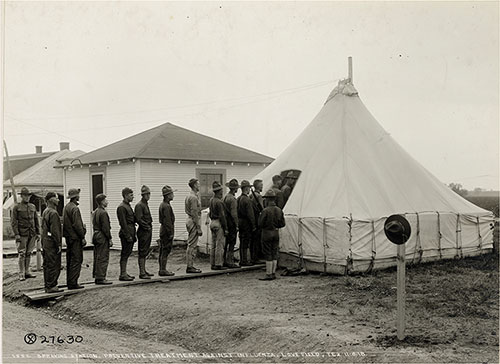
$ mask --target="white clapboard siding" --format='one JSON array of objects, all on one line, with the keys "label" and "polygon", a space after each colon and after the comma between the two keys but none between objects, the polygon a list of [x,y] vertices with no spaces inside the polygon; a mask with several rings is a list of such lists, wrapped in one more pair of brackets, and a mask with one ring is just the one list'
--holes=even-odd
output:
[{"label": "white clapboard siding", "polygon": [[119,232],[120,228],[116,211],[118,206],[123,200],[122,194],[121,192],[123,188],[128,187],[134,190],[135,200],[131,203],[132,209],[140,196],[140,191],[136,191],[135,174],[135,165],[131,162],[121,162],[123,163],[107,165],[105,173],[105,192],[108,202],[107,210],[110,218],[112,238],[115,245],[120,246]]},{"label": "white clapboard siding", "polygon": [[65,184],[64,188],[65,192],[65,199],[70,188],[81,188],[80,195],[79,206],[82,218],[87,228],[87,234],[86,236],[87,242],[91,241],[92,232],[91,221],[91,208],[90,185],[90,181],[89,168],[76,166],[76,168],[65,170]]},{"label": "white clapboard siding", "polygon": [[175,227],[175,239],[179,240],[183,240],[187,239],[187,233],[185,225],[186,218],[184,205],[184,201],[190,190],[188,183],[190,178],[196,177],[196,169],[204,169],[225,170],[226,174],[226,182],[235,177],[240,183],[242,179],[246,179],[252,182],[253,177],[263,170],[264,166],[233,165],[229,164],[217,163],[217,165],[200,163],[199,165],[192,163],[160,163],[157,161],[149,161],[141,160],[141,184],[148,185],[151,189],[151,198],[149,202],[150,207],[153,217],[153,242],[159,238],[158,208],[163,198],[161,193],[161,189],[164,185],[168,185],[177,190],[174,199],[171,203],[176,218]]}]

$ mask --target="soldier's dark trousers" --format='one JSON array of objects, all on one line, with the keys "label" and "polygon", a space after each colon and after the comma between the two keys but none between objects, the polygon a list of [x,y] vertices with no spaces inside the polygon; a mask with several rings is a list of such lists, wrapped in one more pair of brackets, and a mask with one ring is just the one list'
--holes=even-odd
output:
[{"label": "soldier's dark trousers", "polygon": [[72,287],[77,285],[80,274],[81,269],[81,265],[83,261],[83,248],[80,240],[67,239],[66,242],[67,247],[66,254],[67,276],[67,283],[68,287]]},{"label": "soldier's dark trousers", "polygon": [[256,229],[252,234],[250,246],[250,258],[253,263],[256,263],[262,256],[262,247],[261,236],[262,230],[260,229]]},{"label": "soldier's dark trousers", "polygon": [[168,255],[169,255],[172,249],[173,243],[173,239],[168,239],[166,235],[165,237],[160,237],[159,258],[159,270],[161,271],[165,271],[166,269]]},{"label": "soldier's dark trousers", "polygon": [[226,237],[226,241],[224,249],[224,263],[225,265],[229,265],[234,264],[234,249],[236,244],[237,236],[237,232],[236,228],[229,228],[228,233]]},{"label": "soldier's dark trousers", "polygon": [[250,229],[240,229],[239,233],[240,245],[240,264],[247,264],[249,263],[248,250],[250,246],[251,240],[251,233]]},{"label": "soldier's dark trousers", "polygon": [[108,265],[109,261],[109,243],[107,240],[106,242],[94,245],[94,256],[93,273],[93,277],[97,280],[103,280],[106,278]]},{"label": "soldier's dark trousers", "polygon": [[126,268],[126,265],[131,254],[133,250],[134,242],[128,242],[126,238],[120,237],[121,245],[120,262],[120,266],[124,265]]},{"label": "soldier's dark trousers", "polygon": [[50,237],[46,239],[42,239],[42,249],[43,263],[44,285],[47,289],[55,287],[58,285],[58,279],[60,274],[61,268],[61,253],[58,253],[58,246]]},{"label": "soldier's dark trousers", "polygon": [[152,230],[146,231],[147,230],[138,229],[137,232],[138,244],[138,248],[139,258],[146,258],[149,252],[150,246],[151,246],[152,234]]}]

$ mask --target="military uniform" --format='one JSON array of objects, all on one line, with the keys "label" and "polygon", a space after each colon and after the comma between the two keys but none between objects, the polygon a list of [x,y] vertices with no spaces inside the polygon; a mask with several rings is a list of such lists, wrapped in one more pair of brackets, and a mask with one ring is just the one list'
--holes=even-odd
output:
[{"label": "military uniform", "polygon": [[[261,231],[260,227],[257,224],[257,228],[252,232],[251,241],[251,250],[250,248],[251,259],[254,264],[257,263],[262,256]],[[250,199],[252,203],[255,219],[256,223],[257,222],[262,211],[264,207],[263,199],[259,191],[253,190],[250,195]]]},{"label": "military uniform", "polygon": [[127,262],[133,250],[134,243],[137,241],[135,225],[136,221],[134,212],[128,201],[124,200],[120,204],[117,209],[117,216],[120,227],[119,235],[121,244],[120,265],[120,278],[123,279],[133,278],[134,277],[127,274]]},{"label": "military uniform", "polygon": [[65,237],[67,248],[66,253],[67,275],[67,282],[68,288],[79,288],[78,279],[80,275],[81,267],[83,260],[83,251],[84,241],[86,233],[86,229],[83,223],[77,201],[71,201],[64,207],[63,214],[63,236]]},{"label": "military uniform", "polygon": [[166,268],[168,255],[169,255],[172,249],[174,236],[174,230],[175,216],[172,208],[169,201],[162,201],[159,207],[159,220],[161,225],[160,230],[160,240],[159,263],[159,275],[172,275]]},{"label": "military uniform", "polygon": [[[135,205],[135,219],[138,224],[137,235],[138,243],[138,247],[140,276],[154,276],[147,272],[145,267],[146,263],[146,258],[149,252],[151,246],[152,234],[152,216],[149,208],[148,201],[143,198]],[[141,191],[142,194],[149,193],[149,188],[147,188],[147,192],[144,185]]]},{"label": "military uniform", "polygon": [[283,208],[285,204],[286,206],[287,200],[288,202],[289,197],[291,194],[292,189],[291,188],[288,184],[285,184],[281,189],[281,191],[283,195]]},{"label": "military uniform", "polygon": [[274,261],[278,259],[279,243],[279,229],[285,226],[285,222],[283,213],[281,209],[275,205],[273,201],[269,201],[267,206],[260,215],[258,223],[262,230],[262,242],[264,257],[266,261]]},{"label": "military uniform", "polygon": [[[218,197],[215,196],[211,198],[209,205],[209,216],[211,220],[210,227],[212,235],[212,244],[210,254],[210,261],[212,269],[221,269],[223,265],[224,261],[225,234],[228,230],[224,205]],[[219,183],[215,182],[214,181],[213,188],[214,193],[221,190],[222,188]]]},{"label": "military uniform", "polygon": [[96,281],[104,281],[106,278],[109,258],[111,235],[111,230],[109,216],[106,210],[99,206],[94,212],[92,218],[92,223],[94,231],[92,241],[94,245],[94,255],[93,276]]},{"label": "military uniform", "polygon": [[[248,259],[248,254],[247,249],[251,248],[251,241],[252,233],[256,228],[255,215],[253,209],[252,203],[249,198],[247,194],[242,193],[237,200],[238,217],[239,225],[240,254],[241,261],[240,265],[251,265]],[[242,181],[242,188],[243,188],[246,181]]]},{"label": "military uniform", "polygon": [[42,246],[44,285],[46,290],[57,288],[61,267],[62,234],[61,227],[61,220],[57,211],[53,208],[49,206],[44,211],[42,215],[42,231],[41,240]]},{"label": "military uniform", "polygon": [[187,264],[187,268],[193,268],[194,260],[196,256],[196,249],[198,244],[198,240],[201,233],[201,226],[200,222],[201,218],[201,201],[199,195],[192,190],[185,200],[185,212],[187,215],[186,226],[188,233],[187,247],[186,256]]},{"label": "military uniform", "polygon": [[225,214],[227,221],[227,229],[228,233],[226,237],[226,241],[224,251],[224,265],[231,267],[236,267],[234,260],[234,249],[236,244],[238,227],[238,219],[237,198],[231,193],[229,193],[224,197],[223,202],[225,210]]},{"label": "military uniform", "polygon": [[[35,246],[36,240],[40,233],[40,229],[37,211],[35,205],[22,201],[13,207],[11,220],[11,224],[13,231],[16,236],[16,246],[18,253],[18,257],[19,275],[21,280],[28,278],[34,277],[30,271],[30,264],[31,254]],[[29,194],[27,189],[23,188],[22,192]]]},{"label": "military uniform", "polygon": [[[283,192],[276,186],[274,184],[271,188],[275,193],[276,197],[275,198],[275,202],[276,206],[280,208],[282,210],[285,204],[284,196]],[[267,199],[264,203],[264,207],[267,207]]]}]

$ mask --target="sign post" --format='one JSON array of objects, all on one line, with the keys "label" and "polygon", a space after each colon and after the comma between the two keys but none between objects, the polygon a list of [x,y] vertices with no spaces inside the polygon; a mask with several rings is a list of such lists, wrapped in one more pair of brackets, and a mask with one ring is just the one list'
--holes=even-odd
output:
[{"label": "sign post", "polygon": [[405,275],[406,271],[405,260],[406,253],[405,244],[411,236],[411,228],[407,219],[401,215],[393,215],[386,219],[384,226],[384,232],[388,239],[393,243],[397,245],[397,318],[396,322],[397,330],[397,336],[398,340],[404,340],[405,336],[406,321],[405,312],[406,290],[406,279]]}]

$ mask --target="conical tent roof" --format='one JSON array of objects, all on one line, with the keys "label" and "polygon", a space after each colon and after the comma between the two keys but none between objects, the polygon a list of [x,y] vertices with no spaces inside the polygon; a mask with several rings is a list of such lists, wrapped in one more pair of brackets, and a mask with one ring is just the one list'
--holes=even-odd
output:
[{"label": "conical tent roof", "polygon": [[382,127],[364,105],[354,87],[349,80],[340,81],[318,114],[307,127],[273,163],[256,177],[263,180],[266,188],[270,187],[272,176],[290,169],[300,170],[301,174],[291,195],[284,209],[285,214],[300,217],[342,218],[351,216],[355,219],[375,219],[396,213],[449,212],[463,214],[488,215],[492,214],[465,200],[442,183],[406,152]]}]

